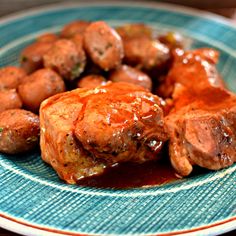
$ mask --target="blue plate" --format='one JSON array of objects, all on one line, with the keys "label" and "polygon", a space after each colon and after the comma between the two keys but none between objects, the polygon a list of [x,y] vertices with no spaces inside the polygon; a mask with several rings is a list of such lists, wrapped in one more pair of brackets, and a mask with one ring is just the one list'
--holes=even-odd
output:
[{"label": "blue plate", "polygon": [[[41,160],[39,151],[24,155],[14,156],[0,155],[0,226],[16,232],[28,235],[118,235],[154,235],[179,234],[200,235],[218,234],[232,230],[236,228],[236,165],[216,172],[209,172],[157,187],[123,190],[101,189],[67,185],[58,179],[54,171]],[[173,30],[181,32],[192,41],[191,47],[213,47],[221,52],[218,68],[232,91],[236,91],[236,28],[225,21],[211,16],[205,16],[188,9],[181,9],[175,6],[158,4],[147,4],[138,6],[122,5],[113,3],[111,4],[87,5],[63,5],[50,7],[11,17],[0,21],[0,66],[13,65],[17,64],[19,53],[25,46],[33,41],[37,35],[47,31],[57,31],[65,24],[75,19],[98,20],[104,20],[113,25],[119,25],[129,22],[143,22],[149,24],[159,31]]]}]

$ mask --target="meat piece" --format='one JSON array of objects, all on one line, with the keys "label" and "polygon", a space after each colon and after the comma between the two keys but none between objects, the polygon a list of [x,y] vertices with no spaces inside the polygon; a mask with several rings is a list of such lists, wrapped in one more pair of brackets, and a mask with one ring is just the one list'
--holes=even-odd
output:
[{"label": "meat piece", "polygon": [[179,101],[175,107],[165,119],[166,124],[170,135],[169,149],[171,162],[173,166],[180,175],[185,176],[189,175],[193,169],[192,165],[196,165],[213,170],[217,170],[232,165],[236,160],[236,96],[233,94],[221,88],[216,88],[209,88],[199,93],[197,98],[193,96],[190,101],[190,95],[185,96],[183,93],[181,98],[185,100],[181,105],[181,101]]},{"label": "meat piece", "polygon": [[97,75],[89,75],[87,76],[86,76],[82,78],[78,81],[77,86],[79,88],[90,88],[90,89],[94,88],[98,86],[104,85],[106,84],[106,80],[103,76]]},{"label": "meat piece", "polygon": [[84,36],[84,44],[86,51],[94,63],[98,65],[103,69],[107,71],[108,70],[113,69],[120,65],[122,59],[124,55],[122,42],[121,38],[115,30],[110,27],[103,21],[99,21],[90,24],[86,30]]},{"label": "meat piece", "polygon": [[55,72],[50,69],[41,69],[28,76],[24,78],[24,83],[20,85],[18,91],[21,98],[25,107],[29,110],[37,113],[40,105],[43,100],[51,96],[65,91],[65,86],[64,82],[60,76]]},{"label": "meat piece", "polygon": [[12,89],[8,90],[1,90],[0,93],[0,113],[6,110],[17,108],[21,108],[22,106],[22,102],[17,92],[16,93],[16,89]]},{"label": "meat piece", "polygon": [[37,146],[39,142],[39,133],[40,129],[39,124],[39,117],[31,112],[21,109],[11,109],[0,113],[0,151],[9,154],[15,154],[25,152],[31,150]]},{"label": "meat piece", "polygon": [[174,64],[160,90],[161,94],[167,97],[171,96],[173,100],[173,106],[169,114],[164,118],[170,135],[169,148],[170,157],[172,165],[180,175],[185,176],[190,175],[194,164],[212,170],[217,170],[232,165],[236,160],[236,138],[235,134],[236,114],[236,96],[225,89],[224,84],[217,70],[215,65],[218,59],[218,52],[212,49],[199,49],[187,52],[179,51],[178,50]]},{"label": "meat piece", "polygon": [[62,179],[69,183],[73,184],[79,179],[90,176],[103,173],[105,168],[110,167],[117,163],[129,161],[134,162],[143,162],[157,158],[157,154],[168,137],[164,127],[163,116],[163,112],[159,105],[161,100],[156,96],[148,92],[141,87],[126,83],[108,83],[107,85],[92,89],[78,89],[51,97],[43,102],[40,109],[41,138],[40,142],[43,160],[52,165]]},{"label": "meat piece", "polygon": [[75,36],[76,35],[83,35],[87,27],[89,26],[90,22],[86,21],[77,20],[77,21],[70,22],[70,23],[64,26],[61,32],[61,37],[64,38],[71,38]]},{"label": "meat piece", "polygon": [[43,57],[44,63],[45,68],[50,68],[54,70],[59,73],[62,77],[68,80],[73,80],[79,77],[80,75],[84,70],[86,62],[86,58],[84,50],[83,50],[82,46],[80,47],[72,41],[70,40],[65,39],[61,39],[56,41]]},{"label": "meat piece", "polygon": [[223,88],[225,87],[224,83],[219,74],[216,68],[216,64],[218,60],[218,52],[212,49],[202,48],[204,49],[199,49],[185,52],[182,50],[177,50],[176,53],[173,66],[172,67],[164,81],[159,87],[157,91],[158,95],[165,97],[172,97],[173,92],[176,85],[179,84],[185,87],[191,93],[197,94],[201,91],[209,87],[219,87]]},{"label": "meat piece", "polygon": [[26,75],[25,71],[23,69],[13,66],[6,66],[8,67],[1,68],[0,71],[0,90],[7,89],[17,89],[18,85],[22,82],[23,77],[27,76]]},{"label": "meat piece", "polygon": [[122,66],[113,71],[112,72],[109,78],[111,81],[116,82],[126,82],[135,84],[143,87],[150,91],[152,90],[152,81],[150,77],[148,75],[137,69],[126,65],[122,65]]},{"label": "meat piece", "polygon": [[50,48],[52,44],[51,42],[36,42],[28,46],[21,52],[20,61],[21,67],[25,70],[27,74],[30,74],[37,70],[42,68],[43,66],[43,56]]}]

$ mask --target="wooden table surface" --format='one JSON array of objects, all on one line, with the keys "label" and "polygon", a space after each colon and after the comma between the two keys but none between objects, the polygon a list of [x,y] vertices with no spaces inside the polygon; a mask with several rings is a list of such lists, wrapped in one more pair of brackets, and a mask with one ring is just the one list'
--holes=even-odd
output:
[{"label": "wooden table surface", "polygon": [[[236,0],[227,0],[219,1],[219,2],[218,6],[215,0],[214,2],[214,8],[209,8],[210,5],[206,3],[208,1],[204,1],[205,3],[203,6],[201,0],[197,1],[185,1],[183,0],[182,4],[184,1],[185,5],[189,5],[208,11],[221,15],[226,17],[236,24]],[[37,6],[41,6],[47,4],[57,3],[64,2],[68,2],[64,0],[0,0],[0,17],[13,13],[14,13],[23,9],[31,8]],[[14,233],[1,228],[0,229],[0,236],[18,236],[19,234]],[[223,236],[235,236],[236,234],[236,229],[235,231],[224,234]],[[169,2],[179,3],[181,0],[170,0]],[[226,3],[226,5],[222,5],[222,1]],[[168,2],[168,0],[165,1]],[[224,8],[221,7],[224,6]]]}]

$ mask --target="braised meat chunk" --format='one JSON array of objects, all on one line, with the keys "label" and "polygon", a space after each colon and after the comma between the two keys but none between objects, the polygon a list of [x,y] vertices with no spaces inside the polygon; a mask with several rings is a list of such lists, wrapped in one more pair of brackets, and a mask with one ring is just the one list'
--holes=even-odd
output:
[{"label": "braised meat chunk", "polygon": [[174,58],[174,63],[167,76],[163,83],[159,87],[157,93],[162,97],[172,97],[176,86],[181,85],[188,89],[189,92],[196,95],[202,90],[211,87],[219,87],[224,88],[225,86],[223,81],[216,68],[216,65],[218,61],[218,52],[213,49],[203,48],[201,49],[192,50],[184,52],[182,49],[177,49]]},{"label": "braised meat chunk", "polygon": [[176,171],[183,176],[189,175],[192,171],[194,164],[212,170],[217,170],[232,165],[236,160],[236,137],[235,133],[236,129],[236,96],[228,91],[227,91],[221,78],[215,66],[218,60],[218,52],[212,49],[205,48],[186,52],[180,51],[177,54],[172,68],[169,72],[167,78],[161,86],[159,92],[166,97],[171,97],[172,101],[172,107],[169,114],[165,118],[165,120],[170,137],[169,144],[169,153],[171,162]]},{"label": "braised meat chunk", "polygon": [[98,87],[94,89],[78,89],[65,93],[56,95],[44,101],[41,106],[40,111],[41,137],[42,159],[52,165],[62,179],[69,183],[76,183],[77,180],[85,177],[103,173],[105,168],[110,167],[117,163],[130,161],[140,163],[157,158],[157,154],[161,149],[164,143],[168,138],[164,125],[163,112],[160,106],[161,100],[141,87],[127,83],[108,83],[107,85]]},{"label": "braised meat chunk", "polygon": [[212,88],[214,89],[207,90],[198,95],[198,99],[191,103],[170,113],[165,119],[168,129],[170,137],[169,148],[169,152],[172,165],[180,175],[185,176],[190,175],[194,164],[212,170],[218,170],[231,165],[236,161],[236,96],[222,89]]}]

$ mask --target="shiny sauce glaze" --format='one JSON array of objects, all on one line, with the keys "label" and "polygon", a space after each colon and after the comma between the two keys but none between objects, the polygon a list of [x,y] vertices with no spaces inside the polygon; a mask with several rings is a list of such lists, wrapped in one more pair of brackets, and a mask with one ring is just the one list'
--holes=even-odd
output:
[{"label": "shiny sauce glaze", "polygon": [[145,187],[149,187],[161,185],[178,180],[179,179],[176,174],[169,161],[167,158],[158,160],[146,162],[141,164],[133,163],[123,163],[107,169],[102,175],[97,176],[93,177],[89,177],[78,181],[77,184],[81,186],[86,186],[90,187],[103,188],[124,189]]}]

